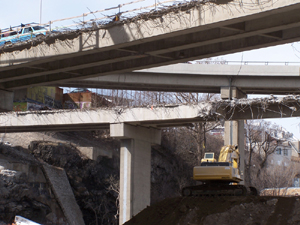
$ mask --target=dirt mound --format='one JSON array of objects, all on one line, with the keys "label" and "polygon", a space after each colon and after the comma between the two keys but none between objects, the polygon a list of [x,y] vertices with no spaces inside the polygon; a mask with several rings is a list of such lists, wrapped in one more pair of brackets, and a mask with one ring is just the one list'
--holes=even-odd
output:
[{"label": "dirt mound", "polygon": [[298,213],[300,209],[300,202],[298,198],[292,197],[273,197],[249,196],[247,197],[216,197],[212,198],[196,197],[182,197],[167,199],[150,207],[148,207],[128,221],[125,225],[188,225],[186,224],[195,225],[230,225],[234,224],[239,225],[276,225],[291,224],[293,225],[300,224],[300,216]]}]

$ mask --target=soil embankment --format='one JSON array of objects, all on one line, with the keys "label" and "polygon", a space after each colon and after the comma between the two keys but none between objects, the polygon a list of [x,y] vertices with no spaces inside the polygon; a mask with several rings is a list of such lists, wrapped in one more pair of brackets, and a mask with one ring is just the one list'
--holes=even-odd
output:
[{"label": "soil embankment", "polygon": [[215,197],[211,198],[203,197],[182,197],[166,199],[150,207],[148,207],[130,220],[124,225],[189,225],[231,225],[233,224],[240,225],[293,225],[300,224],[300,214],[298,213],[300,209],[300,202],[299,198],[293,197],[272,197],[250,196],[248,197]]}]

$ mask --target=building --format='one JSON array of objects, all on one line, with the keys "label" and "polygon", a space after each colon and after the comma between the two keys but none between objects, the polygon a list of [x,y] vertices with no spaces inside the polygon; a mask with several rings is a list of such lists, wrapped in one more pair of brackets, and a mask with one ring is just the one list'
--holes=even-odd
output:
[{"label": "building", "polygon": [[106,107],[111,106],[113,105],[111,100],[104,96],[102,96],[92,92],[85,88],[79,88],[74,90],[70,93],[67,93],[63,94],[63,108],[66,109],[77,109],[92,108],[96,108],[102,106]]},{"label": "building", "polygon": [[24,89],[22,89],[14,91],[14,95],[13,110],[16,111],[39,110],[54,109],[60,109],[62,108],[63,98],[63,89],[58,87],[38,86],[36,87],[32,87]]},{"label": "building", "polygon": [[297,169],[300,165],[300,141],[298,140],[288,140],[279,144],[275,150],[274,153],[269,156],[268,163],[268,168],[271,169],[275,168],[277,166],[281,166],[284,168],[288,169],[288,167],[293,166],[295,171],[294,170],[295,176],[290,178],[293,179],[293,187],[300,187],[300,171],[296,171]]}]

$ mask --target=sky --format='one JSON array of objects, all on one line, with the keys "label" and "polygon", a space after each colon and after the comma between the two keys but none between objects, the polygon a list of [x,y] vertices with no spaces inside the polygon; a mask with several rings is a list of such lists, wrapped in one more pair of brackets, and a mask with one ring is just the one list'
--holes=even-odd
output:
[{"label": "sky", "polygon": [[[248,65],[255,65],[256,63],[250,63],[253,62],[261,62],[260,65],[277,65],[287,66],[291,65],[296,65],[300,66],[300,42],[295,42],[297,43],[293,43],[271,47],[248,51],[232,54],[217,57],[217,59],[221,58],[229,62],[233,61],[237,64],[243,65],[245,62],[249,62]],[[300,118],[285,118],[283,119],[268,119],[268,120],[281,126],[290,132],[294,134],[297,139],[300,139]],[[248,98],[267,97],[267,95],[248,95]]]},{"label": "sky", "polygon": [[[7,28],[11,26],[15,26],[23,23],[40,22],[40,12],[42,12],[41,22],[46,23],[53,20],[71,17],[76,16],[92,11],[114,7],[125,3],[137,1],[138,0],[110,0],[112,1],[104,0],[25,0],[12,0],[8,1],[1,1],[1,7],[0,28]],[[122,7],[122,11],[130,9],[140,8],[142,6],[147,6],[155,4],[155,0],[145,0],[140,2],[125,6]],[[100,13],[90,16],[95,19],[95,15],[98,18],[107,15],[112,15],[118,11],[108,11]],[[73,21],[78,21],[82,18],[78,19],[74,19]],[[42,10],[40,10],[40,5],[42,5]]]},{"label": "sky", "polygon": [[[2,1],[1,6],[0,29],[7,28],[10,26],[20,25],[22,23],[40,22],[40,17],[42,23],[58,19],[76,16],[92,11],[109,8],[136,0],[113,0],[109,1],[105,0],[25,0],[12,0],[8,1]],[[277,65],[287,66],[285,62],[289,62],[288,65],[300,65],[300,43],[292,43],[283,45],[244,52],[227,55],[218,57],[218,59],[223,59],[229,62],[235,60],[235,64],[239,64],[243,65],[246,60],[250,66],[253,61],[259,61],[263,63],[267,62],[270,65],[276,64],[272,62],[277,62]],[[283,127],[290,132],[294,133],[294,136],[300,139],[300,118],[290,118],[288,119],[273,119],[272,121]],[[151,5],[155,3],[155,0],[147,0],[122,7],[122,11]],[[86,19],[97,18],[117,13],[117,10],[113,10],[92,15]],[[73,19],[74,20],[67,21],[68,24],[80,21],[83,18]],[[52,25],[55,26],[60,26],[62,24]]]}]

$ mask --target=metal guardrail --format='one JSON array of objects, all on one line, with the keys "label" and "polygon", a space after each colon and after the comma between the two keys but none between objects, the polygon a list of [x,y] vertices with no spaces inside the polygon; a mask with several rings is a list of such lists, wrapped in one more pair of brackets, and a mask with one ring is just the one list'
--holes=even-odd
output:
[{"label": "metal guardrail", "polygon": [[217,61],[211,60],[206,60],[204,59],[200,61],[192,61],[189,63],[202,64],[210,64],[227,65],[267,65],[265,66],[272,65],[283,65],[287,66],[292,65],[300,65],[300,61],[298,62],[277,61],[227,61],[225,60],[221,61],[215,60]]}]

